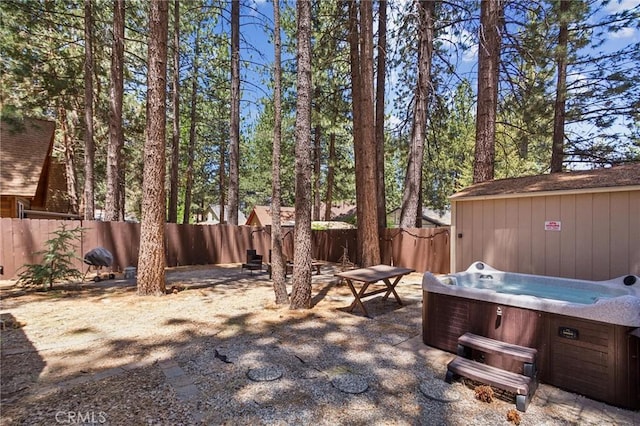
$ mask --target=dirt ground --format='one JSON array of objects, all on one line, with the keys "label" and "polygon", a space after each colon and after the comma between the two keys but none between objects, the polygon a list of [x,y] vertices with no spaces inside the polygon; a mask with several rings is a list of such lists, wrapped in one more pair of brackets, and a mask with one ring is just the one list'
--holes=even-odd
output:
[{"label": "dirt ground", "polygon": [[[421,341],[421,273],[408,274],[396,288],[404,305],[377,297],[364,302],[372,318],[346,310],[354,296],[334,277],[337,267],[328,264],[313,278],[312,309],[295,311],[274,304],[274,294],[267,273],[241,271],[239,265],[174,268],[167,272],[167,287],[176,291],[163,297],[137,297],[134,280],[117,279],[63,286],[48,292],[28,292],[8,282],[0,282],[2,327],[1,336],[1,425],[106,424],[118,425],[189,424],[511,424],[506,415],[514,406],[510,395],[497,395],[492,403],[478,402],[469,383],[446,384],[443,379],[451,355],[425,346]],[[640,424],[640,414],[603,404],[541,384],[527,412],[519,414],[521,424]]]}]

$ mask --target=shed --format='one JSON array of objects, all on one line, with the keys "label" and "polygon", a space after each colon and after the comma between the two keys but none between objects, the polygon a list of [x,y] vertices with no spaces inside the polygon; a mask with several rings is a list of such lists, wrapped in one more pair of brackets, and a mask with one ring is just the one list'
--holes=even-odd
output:
[{"label": "shed", "polygon": [[451,196],[452,216],[451,272],[463,271],[474,261],[481,260],[498,269],[512,272],[592,280],[604,280],[628,274],[640,274],[640,161],[614,167],[495,180],[473,185]]}]

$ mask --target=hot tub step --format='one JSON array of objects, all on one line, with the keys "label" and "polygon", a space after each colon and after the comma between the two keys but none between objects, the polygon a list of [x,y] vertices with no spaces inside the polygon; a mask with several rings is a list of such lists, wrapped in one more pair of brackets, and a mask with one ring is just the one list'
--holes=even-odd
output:
[{"label": "hot tub step", "polygon": [[516,394],[516,408],[520,411],[526,411],[529,402],[534,393],[537,386],[537,381],[529,377],[497,368],[461,357],[457,357],[448,364],[446,378],[447,383],[451,383],[456,376],[463,376],[473,380],[493,386],[504,390]]},{"label": "hot tub step", "polygon": [[458,338],[458,355],[468,358],[471,356],[469,349],[474,349],[486,353],[503,355],[524,363],[523,369],[526,376],[535,377],[536,371],[536,365],[537,349],[508,343],[467,332]]}]

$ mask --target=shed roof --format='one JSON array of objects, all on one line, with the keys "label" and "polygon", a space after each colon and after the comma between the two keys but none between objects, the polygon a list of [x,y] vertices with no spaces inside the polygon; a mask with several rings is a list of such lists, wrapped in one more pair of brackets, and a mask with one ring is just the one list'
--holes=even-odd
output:
[{"label": "shed roof", "polygon": [[5,195],[22,196],[32,198],[36,196],[40,179],[47,179],[48,163],[53,144],[55,125],[53,121],[26,118],[19,122],[2,120],[0,126],[0,194]]},{"label": "shed roof", "polygon": [[576,171],[494,180],[472,185],[458,192],[450,197],[453,201],[471,198],[495,198],[505,196],[520,196],[543,195],[544,193],[561,191],[566,192],[587,192],[591,190],[613,190],[640,189],[640,162],[633,162],[606,168]]},{"label": "shed roof", "polygon": [[[268,226],[272,225],[271,211],[272,213],[271,206],[262,206],[256,205],[248,216],[246,224],[248,225],[261,226]],[[292,226],[295,222],[295,208],[282,206],[281,209],[281,222],[282,226]]]}]

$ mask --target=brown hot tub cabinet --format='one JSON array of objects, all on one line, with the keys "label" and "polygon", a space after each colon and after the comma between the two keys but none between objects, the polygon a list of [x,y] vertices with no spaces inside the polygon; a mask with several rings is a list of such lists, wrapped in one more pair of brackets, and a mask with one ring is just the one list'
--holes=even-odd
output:
[{"label": "brown hot tub cabinet", "polygon": [[[640,409],[640,337],[631,334],[636,328],[589,320],[479,300],[423,291],[423,341],[427,345],[451,352],[456,353],[458,338],[467,332],[514,344],[538,349],[538,379],[542,382],[614,405],[635,410]],[[480,358],[489,365],[522,374],[522,363],[507,361],[500,357],[476,353],[475,358]]]}]

